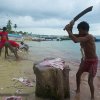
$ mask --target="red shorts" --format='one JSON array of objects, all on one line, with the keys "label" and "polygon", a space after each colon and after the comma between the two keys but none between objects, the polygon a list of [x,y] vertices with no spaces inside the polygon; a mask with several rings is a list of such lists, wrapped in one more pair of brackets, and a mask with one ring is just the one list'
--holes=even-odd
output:
[{"label": "red shorts", "polygon": [[12,45],[11,46],[19,48],[19,44],[16,42],[12,40],[8,40],[4,42],[2,40],[0,43],[0,48],[3,48],[6,42],[8,42]]},{"label": "red shorts", "polygon": [[4,47],[5,43],[4,42],[0,42],[0,49]]},{"label": "red shorts", "polygon": [[8,40],[9,43],[14,47],[15,47],[19,48],[19,44],[16,42],[12,40]]},{"label": "red shorts", "polygon": [[81,62],[80,68],[82,72],[88,72],[94,77],[96,75],[98,63],[98,58],[95,58],[91,59],[86,59]]}]

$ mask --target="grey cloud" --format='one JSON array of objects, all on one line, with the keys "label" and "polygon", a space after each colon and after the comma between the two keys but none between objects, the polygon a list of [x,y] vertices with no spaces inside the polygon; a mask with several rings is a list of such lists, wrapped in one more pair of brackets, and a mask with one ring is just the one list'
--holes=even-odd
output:
[{"label": "grey cloud", "polygon": [[[47,27],[51,26],[49,27],[56,25],[55,23],[52,23],[52,25],[47,25],[48,24],[50,23],[51,24],[49,20],[52,19],[56,19],[63,23],[64,19],[65,21],[67,20],[71,20],[74,16],[87,7],[91,5],[94,5],[94,10],[90,13],[89,13],[83,17],[82,16],[82,20],[89,20],[89,22],[94,23],[100,23],[100,19],[99,21],[100,15],[100,11],[99,13],[100,5],[99,7],[100,3],[98,0],[94,2],[94,0],[88,0],[90,1],[84,0],[0,0],[0,16],[5,16],[10,18],[10,17],[15,20],[15,18],[22,16],[24,18],[26,16],[30,16],[32,19],[33,23],[30,24],[34,24],[35,23],[37,26],[37,21],[39,24],[39,20],[41,23],[42,19],[45,23],[45,20],[48,20],[48,23],[46,23],[46,25],[42,24],[44,25],[42,26],[49,26]],[[25,21],[21,22],[24,23],[24,22]],[[36,26],[34,25],[32,25],[34,26]]]},{"label": "grey cloud", "polygon": [[[4,13],[8,13],[9,15],[11,14],[24,16],[28,15],[33,16],[33,17],[38,19],[45,18],[52,18],[50,17],[55,18],[53,17],[60,18],[66,18],[68,16],[72,16],[75,12],[77,13],[79,9],[83,8],[82,7],[82,5],[80,8],[80,4],[82,1],[85,2],[82,0],[81,1],[80,3],[79,0],[75,0],[79,2],[77,3],[76,4],[74,0],[74,3],[73,0],[68,1],[70,0],[17,0],[19,1],[15,0],[0,0],[0,12]],[[79,6],[78,8],[77,10],[77,6]]]}]

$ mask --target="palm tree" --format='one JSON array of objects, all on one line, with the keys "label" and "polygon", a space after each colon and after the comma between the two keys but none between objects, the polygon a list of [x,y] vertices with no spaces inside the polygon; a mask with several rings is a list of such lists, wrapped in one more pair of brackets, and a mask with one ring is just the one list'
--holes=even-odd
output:
[{"label": "palm tree", "polygon": [[14,24],[14,27],[16,31],[17,25],[18,24]]},{"label": "palm tree", "polygon": [[12,24],[11,20],[8,20],[7,24],[7,28],[8,32],[11,32],[12,31],[12,27],[11,24]]}]

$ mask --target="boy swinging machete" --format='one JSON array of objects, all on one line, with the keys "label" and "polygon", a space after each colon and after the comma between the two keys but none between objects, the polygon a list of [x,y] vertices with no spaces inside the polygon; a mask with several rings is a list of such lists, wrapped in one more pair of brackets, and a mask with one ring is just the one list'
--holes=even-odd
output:
[{"label": "boy swinging machete", "polygon": [[93,6],[92,6],[90,7],[89,7],[80,13],[75,17],[74,18],[69,24],[65,26],[64,30],[66,30],[71,40],[75,43],[80,43],[80,45],[82,53],[82,57],[81,61],[80,66],[77,73],[76,74],[76,83],[77,87],[76,89],[76,93],[80,93],[80,86],[81,74],[82,76],[83,72],[87,72],[89,73],[88,76],[88,83],[90,88],[91,96],[91,100],[94,100],[94,88],[93,81],[97,71],[98,59],[96,52],[95,40],[94,35],[93,37],[90,33],[89,35],[89,24],[85,21],[80,22],[77,26],[78,31],[79,33],[78,35],[74,35],[72,31],[74,23],[81,17],[87,13],[91,11],[92,11]]}]

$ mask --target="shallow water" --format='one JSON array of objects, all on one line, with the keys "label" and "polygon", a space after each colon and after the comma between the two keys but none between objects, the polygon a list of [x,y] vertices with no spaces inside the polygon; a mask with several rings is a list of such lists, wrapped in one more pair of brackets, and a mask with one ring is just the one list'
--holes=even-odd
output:
[{"label": "shallow water", "polygon": [[[81,90],[80,95],[76,95],[75,91],[74,91],[76,88],[75,76],[78,69],[79,64],[81,56],[79,48],[79,44],[74,45],[71,41],[62,41],[64,42],[56,41],[51,41],[47,42],[26,42],[29,44],[30,48],[28,55],[26,52],[19,53],[19,55],[21,59],[18,61],[16,61],[14,55],[10,53],[10,56],[5,59],[4,57],[4,53],[2,53],[2,55],[0,58],[0,91],[1,97],[6,94],[10,95],[14,95],[16,92],[16,90],[21,88],[23,94],[28,94],[30,95],[23,98],[25,100],[43,100],[45,99],[41,99],[37,97],[36,98],[34,93],[35,91],[35,81],[33,82],[34,83],[34,87],[27,87],[21,84],[22,83],[17,83],[14,81],[12,81],[12,78],[25,77],[26,77],[33,81],[34,80],[35,80],[35,76],[32,69],[33,65],[34,62],[42,60],[45,58],[50,57],[60,57],[64,59],[69,66],[71,70],[69,74],[70,75],[69,79],[70,87],[70,96],[71,94],[70,100],[90,100],[90,92],[87,80],[88,76],[87,78],[88,74],[86,73],[85,72],[82,76],[81,86]],[[100,69],[98,66],[98,72],[94,82],[95,88],[95,100],[100,100]],[[97,49],[98,56],[100,53],[98,45],[100,44],[96,44],[98,48]],[[16,86],[13,85],[16,84]],[[0,99],[1,100],[3,99],[0,98]],[[68,98],[67,100],[69,100]]]}]

